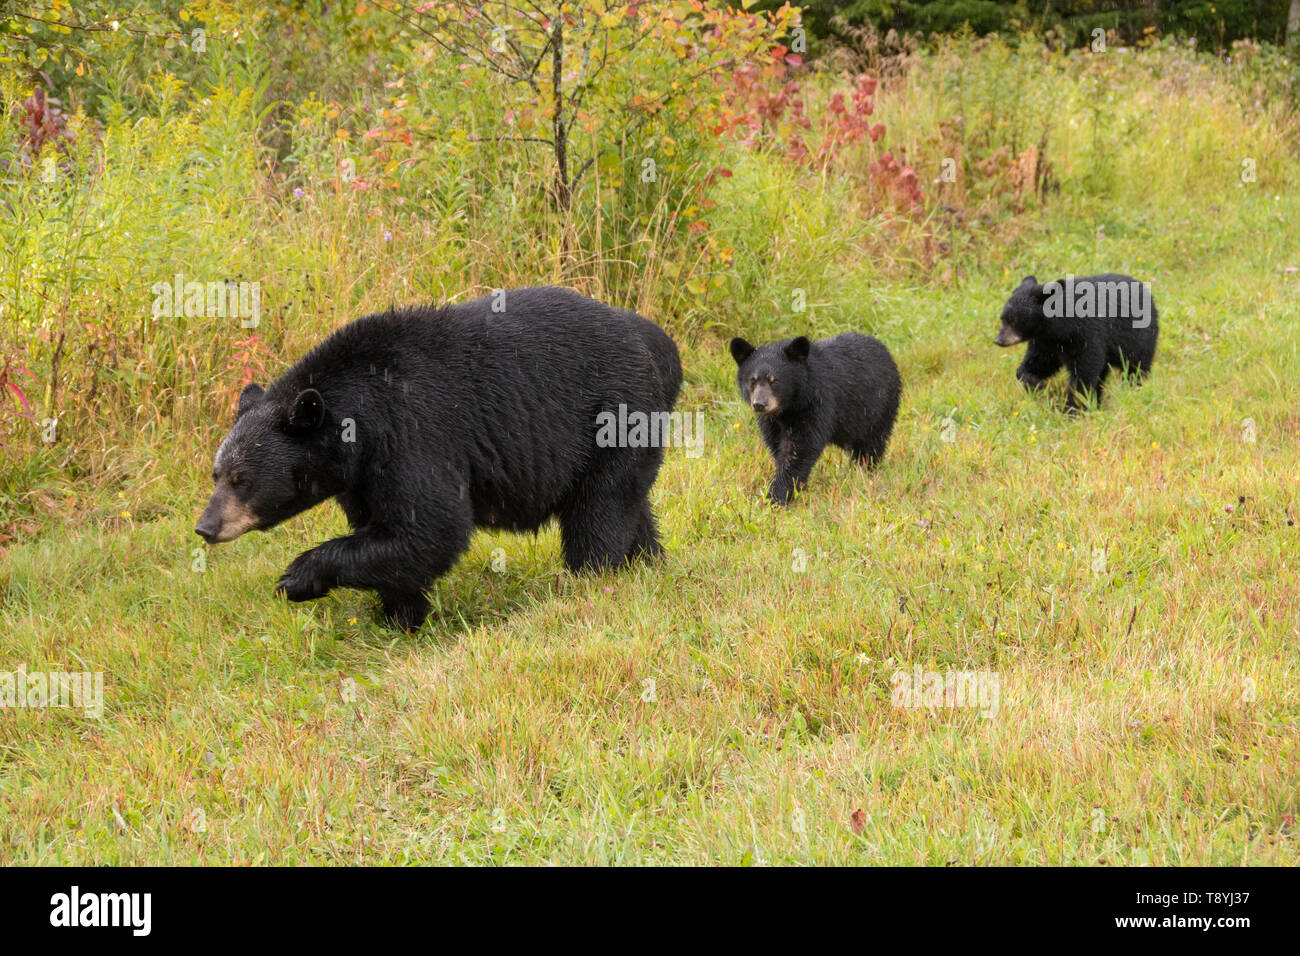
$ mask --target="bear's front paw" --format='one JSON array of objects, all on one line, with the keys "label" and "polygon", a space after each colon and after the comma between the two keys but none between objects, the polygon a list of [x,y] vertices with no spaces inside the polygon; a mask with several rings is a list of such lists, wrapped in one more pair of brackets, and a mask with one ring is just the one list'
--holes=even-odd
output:
[{"label": "bear's front paw", "polygon": [[1030,392],[1042,390],[1045,386],[1045,381],[1029,373],[1021,372],[1018,377],[1023,387]]},{"label": "bear's front paw", "polygon": [[772,504],[779,506],[788,506],[793,498],[794,494],[794,490],[792,486],[788,485],[781,485],[773,484],[769,489],[766,496],[767,500]]},{"label": "bear's front paw", "polygon": [[384,613],[388,621],[404,631],[409,632],[418,631],[430,611],[430,604],[422,593],[394,593],[381,594]]},{"label": "bear's front paw", "polygon": [[276,586],[276,593],[284,595],[290,601],[299,602],[316,599],[323,596],[331,590],[333,585],[322,572],[311,551],[297,557],[281,576]]}]

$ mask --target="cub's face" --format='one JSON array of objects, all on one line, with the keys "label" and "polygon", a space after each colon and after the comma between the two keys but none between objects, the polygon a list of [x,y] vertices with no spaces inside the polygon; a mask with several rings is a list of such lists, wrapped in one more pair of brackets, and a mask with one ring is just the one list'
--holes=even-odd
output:
[{"label": "cub's face", "polygon": [[217,451],[213,469],[214,491],[194,531],[211,544],[230,541],[251,530],[265,530],[324,499],[309,476],[310,442],[325,420],[323,402],[315,389],[304,390],[288,413],[266,400],[261,386],[248,385],[241,394],[236,423]]},{"label": "cub's face", "polygon": [[1005,304],[1001,317],[1001,328],[994,341],[997,346],[1008,347],[1021,343],[1032,337],[1038,332],[1043,316],[1044,294],[1035,277],[1027,276]]},{"label": "cub's face", "polygon": [[738,365],[737,380],[740,393],[755,413],[760,416],[774,416],[796,405],[800,392],[806,387],[808,371],[806,362],[811,344],[807,338],[802,336],[786,342],[753,347],[742,338],[734,338],[730,344],[731,353]]}]

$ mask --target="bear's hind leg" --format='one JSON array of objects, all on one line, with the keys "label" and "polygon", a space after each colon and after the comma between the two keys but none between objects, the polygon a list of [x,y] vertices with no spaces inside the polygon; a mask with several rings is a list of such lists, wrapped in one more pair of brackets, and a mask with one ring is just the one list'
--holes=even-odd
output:
[{"label": "bear's hind leg", "polygon": [[662,552],[647,495],[663,458],[661,448],[644,449],[647,454],[632,458],[624,448],[600,463],[581,480],[560,512],[561,535],[565,561],[570,569],[579,572],[619,567],[640,554],[656,555]]},{"label": "bear's hind leg", "polygon": [[633,509],[606,499],[588,501],[581,505],[568,508],[560,518],[562,547],[566,564],[575,573],[597,572],[618,567],[626,563],[632,546],[633,532],[638,518]]},{"label": "bear's hind leg", "polygon": [[875,470],[885,453],[892,431],[893,424],[891,420],[882,427],[871,432],[849,450],[854,464],[863,465],[870,470]]},{"label": "bear's hind leg", "polygon": [[637,524],[627,559],[647,558],[656,559],[663,556],[664,550],[659,540],[656,523],[649,500],[642,498],[637,507]]},{"label": "bear's hind leg", "polygon": [[1109,367],[1104,360],[1097,362],[1096,360],[1080,362],[1071,372],[1068,388],[1067,411],[1071,414],[1075,414],[1084,408],[1089,400],[1099,408],[1102,402],[1103,386],[1109,372]]},{"label": "bear's hind leg", "polygon": [[864,466],[869,470],[875,470],[883,455],[884,447],[874,443],[869,443],[853,447],[850,452],[852,462],[857,465]]},{"label": "bear's hind leg", "polygon": [[1149,373],[1151,366],[1151,358],[1142,355],[1132,356],[1120,350],[1116,350],[1115,356],[1108,364],[1128,381],[1134,384],[1141,384]]}]

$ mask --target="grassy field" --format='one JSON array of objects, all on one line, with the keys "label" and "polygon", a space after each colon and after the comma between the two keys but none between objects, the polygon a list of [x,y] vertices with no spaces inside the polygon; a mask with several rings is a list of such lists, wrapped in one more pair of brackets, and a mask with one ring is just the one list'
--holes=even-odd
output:
[{"label": "grassy field", "polygon": [[[232,221],[236,259],[275,247],[274,271],[311,263],[330,292],[290,307],[266,366],[273,376],[325,331],[437,279],[441,294],[461,296],[476,285],[561,280],[639,306],[678,335],[687,381],[678,407],[704,413],[704,455],[672,449],[653,493],[667,558],[617,574],[577,578],[564,571],[554,528],[535,537],[479,533],[464,560],[433,588],[434,613],[415,636],[384,630],[371,595],[340,591],[313,605],[287,605],[270,591],[292,557],[346,527],[334,504],[218,549],[198,551],[192,527],[209,491],[208,462],[229,419],[178,405],[123,407],[98,427],[81,426],[76,451],[9,445],[2,499],[20,530],[0,555],[0,669],[103,671],[104,711],[0,709],[0,863],[932,864],[1295,864],[1300,777],[1300,249],[1295,125],[1237,117],[1211,83],[1161,88],[1115,74],[1117,139],[1100,141],[1078,101],[1097,77],[1044,72],[1037,79],[1067,112],[1050,141],[1061,190],[1027,212],[998,217],[984,240],[927,269],[882,261],[875,226],[854,218],[853,192],[833,182],[786,191],[782,171],[759,156],[734,156],[716,233],[734,239],[738,288],[688,316],[662,311],[655,292],[605,288],[600,265],[558,273],[542,242],[522,257],[485,231],[486,275],[444,268],[422,240],[417,266],[362,217],[287,209],[271,224]],[[771,463],[735,391],[726,335],[830,334],[851,328],[881,336],[901,366],[905,394],[891,449],[874,475],[830,449],[796,504],[781,512],[762,502]],[[1110,270],[1149,280],[1162,317],[1155,371],[1144,387],[1112,386],[1102,410],[1067,418],[1060,387],[1028,397],[1013,378],[1022,350],[993,347],[1000,305],[1025,273],[1047,278]],[[983,672],[997,678],[996,709],[895,705],[894,674]],[[937,75],[918,66],[883,117],[920,143],[941,112]],[[1244,147],[1260,156],[1260,179],[1243,187],[1235,173]],[[789,313],[791,288],[808,287],[809,311]],[[218,361],[201,387],[230,389]]]}]

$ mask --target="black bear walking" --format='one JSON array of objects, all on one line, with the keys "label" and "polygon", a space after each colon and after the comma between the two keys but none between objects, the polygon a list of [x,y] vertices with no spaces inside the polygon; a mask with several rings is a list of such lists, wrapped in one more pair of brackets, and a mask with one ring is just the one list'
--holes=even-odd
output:
[{"label": "black bear walking", "polygon": [[376,590],[390,619],[405,629],[418,628],[429,611],[425,590],[465,552],[474,527],[536,530],[552,516],[559,517],[565,562],[575,571],[612,567],[661,550],[648,496],[663,458],[663,442],[619,446],[597,440],[599,416],[629,411],[649,415],[671,412],[683,380],[677,348],[667,334],[645,318],[556,287],[499,292],[461,305],[404,309],[360,318],[331,335],[265,390],[249,384],[240,396],[236,424],[217,452],[213,474],[215,490],[195,530],[210,543],[229,541],[250,530],[265,530],[331,497],[337,497],[353,531],[297,556],[276,587],[294,602],[316,598],[337,587]]},{"label": "black bear walking", "polygon": [[1028,348],[1016,376],[1027,389],[1038,390],[1064,365],[1069,375],[1068,411],[1075,413],[1090,396],[1100,405],[1103,385],[1111,368],[1124,369],[1133,377],[1145,376],[1153,363],[1158,332],[1158,314],[1147,285],[1126,275],[1110,273],[1081,278],[1069,277],[1040,285],[1033,276],[1026,277],[1005,304],[995,344],[1005,347],[1028,341]]},{"label": "black bear walking", "polygon": [[895,422],[901,394],[901,382],[898,369],[885,345],[873,337],[851,332],[815,342],[803,336],[757,347],[740,338],[732,338],[729,349],[738,366],[737,381],[742,396],[756,414],[759,428],[777,467],[768,492],[769,499],[785,506],[796,491],[803,488],[827,443],[847,449],[854,461],[873,467],[883,455]]}]

